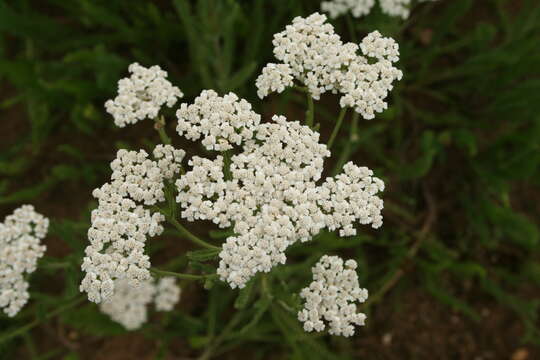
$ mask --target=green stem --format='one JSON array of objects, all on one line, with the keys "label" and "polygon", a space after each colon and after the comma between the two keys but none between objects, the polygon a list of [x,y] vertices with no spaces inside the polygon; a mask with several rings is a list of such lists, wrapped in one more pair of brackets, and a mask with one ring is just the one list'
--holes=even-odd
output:
[{"label": "green stem", "polygon": [[261,274],[261,289],[260,289],[262,298],[263,297],[267,297],[268,299],[272,299],[273,297],[270,290],[268,282],[268,278],[266,274],[262,273],[264,274]]},{"label": "green stem", "polygon": [[31,335],[27,332],[23,335],[23,336],[26,346],[27,349],[31,359],[34,360],[39,359],[38,353],[37,352],[36,347]]},{"label": "green stem", "polygon": [[348,108],[347,107],[343,107],[340,112],[339,115],[338,119],[334,128],[331,135],[327,145],[328,149],[331,149],[334,142],[336,138],[343,121],[344,118]]},{"label": "green stem", "polygon": [[312,97],[310,93],[308,91],[306,94],[308,108],[306,112],[306,125],[310,127],[311,128],[313,128],[314,124],[314,102]]},{"label": "green stem", "polygon": [[182,225],[173,217],[172,217],[168,214],[162,210],[159,211],[166,217],[166,218],[170,224],[174,226],[177,230],[185,236],[192,242],[203,247],[210,249],[220,250],[221,248],[210,244],[201,239],[195,235],[193,234]]},{"label": "green stem", "polygon": [[22,335],[26,333],[30,330],[44,321],[54,317],[65,311],[74,307],[86,300],[86,297],[79,297],[73,301],[62,306],[61,306],[54,310],[44,315],[41,319],[37,319],[1,337],[0,338],[0,344],[5,342],[15,337]]},{"label": "green stem", "polygon": [[48,258],[46,259],[42,259],[40,262],[39,267],[53,270],[64,269],[69,268],[72,264],[68,261],[55,261],[57,260],[52,258]]},{"label": "green stem", "polygon": [[341,153],[340,157],[331,173],[332,176],[334,176],[343,168],[344,164],[348,161],[352,154],[357,144],[358,140],[357,125],[359,117],[359,113],[354,110],[352,117],[350,130],[349,139]]},{"label": "green stem", "polygon": [[171,218],[176,218],[177,202],[176,204],[175,193],[175,188],[173,184],[169,183],[169,181],[165,180],[165,184],[164,189],[165,196],[168,206],[168,215],[169,213]]},{"label": "green stem", "polygon": [[354,26],[353,20],[349,12],[346,15],[346,21],[350,37],[352,42],[356,44],[358,41],[356,35],[356,30]]},{"label": "green stem", "polygon": [[215,277],[216,275],[215,274],[203,275],[187,274],[161,270],[155,268],[151,268],[150,271],[153,274],[159,277],[168,276],[176,277],[181,279],[192,280],[202,280],[206,279],[210,277]]},{"label": "green stem", "polygon": [[206,349],[203,354],[199,358],[199,360],[207,360],[211,358],[216,348],[227,338],[234,328],[239,322],[241,319],[241,312],[237,312],[228,323],[218,336],[214,340]]},{"label": "green stem", "polygon": [[224,168],[224,174],[225,180],[230,180],[232,179],[232,175],[230,170],[231,160],[231,154],[230,150],[227,150],[223,152]]},{"label": "green stem", "polygon": [[166,132],[165,126],[166,124],[165,120],[163,116],[159,116],[159,117],[155,119],[155,121],[154,128],[157,130],[161,140],[163,144],[169,145],[171,144],[171,140],[168,136]]}]

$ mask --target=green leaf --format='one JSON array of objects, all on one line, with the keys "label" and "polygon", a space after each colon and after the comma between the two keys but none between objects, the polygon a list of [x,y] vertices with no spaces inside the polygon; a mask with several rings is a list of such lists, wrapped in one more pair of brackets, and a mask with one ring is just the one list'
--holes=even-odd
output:
[{"label": "green leaf", "polygon": [[67,355],[63,357],[63,360],[78,360],[80,359],[78,355],[76,354],[78,353],[72,352]]},{"label": "green leaf", "polygon": [[200,250],[190,251],[187,253],[187,257],[191,260],[197,261],[199,262],[211,260],[217,257],[219,254],[221,250],[219,249],[204,249]]},{"label": "green leaf", "polygon": [[426,175],[431,168],[436,155],[438,153],[440,146],[432,131],[425,131],[422,136],[421,141],[421,146],[422,154],[414,161],[410,164],[402,166],[398,169],[395,170],[399,172],[402,179],[407,180],[420,178]]},{"label": "green leaf", "polygon": [[476,277],[483,278],[487,276],[486,269],[481,265],[477,263],[471,262],[460,262],[458,263],[452,263],[449,268],[451,271],[460,276],[467,277]]},{"label": "green leaf", "polygon": [[468,155],[473,157],[478,153],[476,138],[474,134],[470,130],[462,128],[463,129],[458,129],[452,132],[452,136],[454,141],[457,146],[465,150]]},{"label": "green leaf", "polygon": [[89,304],[63,313],[60,317],[63,323],[90,335],[99,336],[108,336],[121,334],[127,332],[121,325],[114,322],[106,315],[99,311],[99,309],[93,304]]},{"label": "green leaf", "polygon": [[192,336],[188,338],[188,340],[191,347],[191,348],[196,349],[201,349],[203,348],[210,343],[210,338],[206,336]]},{"label": "green leaf", "polygon": [[503,231],[506,239],[526,249],[532,249],[538,245],[540,236],[539,230],[536,225],[531,222],[524,216],[506,207],[498,206],[493,204],[489,206],[484,207],[488,212],[492,224]]},{"label": "green leaf", "polygon": [[243,309],[246,307],[250,300],[253,295],[255,285],[257,278],[252,278],[251,280],[247,282],[246,286],[242,289],[240,289],[239,294],[234,304],[235,308],[238,309]]},{"label": "green leaf", "polygon": [[231,229],[226,229],[224,230],[212,230],[209,232],[209,236],[213,239],[221,239],[226,238],[230,236],[234,235],[234,231]]},{"label": "green leaf", "polygon": [[448,305],[454,309],[466,315],[472,319],[476,321],[480,321],[481,317],[474,309],[464,301],[458,298],[447,289],[443,287],[441,283],[436,274],[426,274],[425,279],[425,283],[426,287],[430,294],[436,298],[440,301]]},{"label": "green leaf", "polygon": [[255,308],[255,312],[251,319],[249,323],[248,323],[242,328],[238,331],[238,336],[248,333],[251,329],[255,328],[257,324],[258,324],[262,317],[267,311],[272,301],[270,297],[265,296],[256,301],[253,307]]},{"label": "green leaf", "polygon": [[232,91],[244,85],[250,78],[253,74],[257,67],[257,62],[251,62],[246,65],[235,73],[230,79],[228,83],[228,88]]}]

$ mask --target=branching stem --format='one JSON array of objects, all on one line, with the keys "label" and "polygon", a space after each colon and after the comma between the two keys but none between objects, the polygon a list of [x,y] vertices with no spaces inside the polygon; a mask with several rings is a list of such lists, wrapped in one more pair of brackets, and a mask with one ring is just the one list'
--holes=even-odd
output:
[{"label": "branching stem", "polygon": [[339,131],[348,108],[347,107],[343,107],[340,112],[338,118],[331,135],[327,145],[328,149],[331,149]]},{"label": "branching stem", "polygon": [[64,305],[59,307],[52,311],[47,313],[41,318],[33,321],[1,337],[0,338],[0,344],[4,343],[9,340],[13,338],[18,336],[23,335],[33,328],[40,324],[44,321],[54,317],[60,314],[65,311],[70,309],[78,305],[84,301],[87,297],[81,296],[70,302]]},{"label": "branching stem", "polygon": [[405,258],[404,264],[393,273],[385,283],[381,286],[380,290],[368,299],[361,307],[365,308],[377,302],[399,282],[406,272],[405,267],[417,254],[425,240],[427,239],[431,229],[437,218],[437,207],[434,199],[430,192],[424,186],[424,197],[427,204],[427,213],[426,218],[422,227],[418,233],[415,241],[409,250]]},{"label": "branching stem", "polygon": [[313,129],[314,125],[314,102],[312,97],[310,93],[308,91],[306,94],[307,100],[307,104],[308,108],[306,112],[306,125]]},{"label": "branching stem", "polygon": [[196,244],[209,249],[220,250],[221,248],[208,243],[198,237],[192,233],[182,225],[174,218],[165,212],[161,210],[160,212],[165,216],[168,222],[172,225],[181,233],[185,236],[192,242]]},{"label": "branching stem", "polygon": [[171,145],[171,140],[169,136],[167,135],[165,126],[166,124],[165,120],[163,116],[160,116],[155,119],[154,128],[157,130],[161,140],[163,144],[167,145]]},{"label": "branching stem", "polygon": [[150,271],[153,274],[159,277],[168,276],[170,276],[182,279],[191,280],[204,280],[208,278],[216,277],[216,274],[197,275],[193,274],[180,273],[162,270],[155,268],[151,268]]}]

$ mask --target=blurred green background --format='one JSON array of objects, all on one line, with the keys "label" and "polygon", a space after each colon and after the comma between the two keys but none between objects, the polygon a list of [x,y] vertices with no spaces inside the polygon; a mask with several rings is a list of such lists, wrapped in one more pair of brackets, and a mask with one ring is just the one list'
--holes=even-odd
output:
[{"label": "blurred green background", "polygon": [[[156,63],[169,72],[169,79],[187,95],[182,102],[190,102],[202,89],[213,88],[221,94],[232,91],[249,100],[267,121],[274,112],[296,119],[304,118],[304,98],[290,91],[261,102],[256,96],[254,80],[265,63],[273,61],[271,39],[298,15],[306,16],[320,9],[318,0],[201,0],[197,1],[1,0],[0,7],[0,214],[2,218],[23,203],[33,203],[38,211],[52,219],[46,255],[30,279],[31,301],[13,320],[0,314],[0,359],[194,359],[203,356],[226,359],[538,359],[540,286],[539,220],[540,216],[540,5],[537,0],[442,0],[417,6],[407,21],[391,18],[376,11],[362,19],[344,17],[331,21],[344,40],[356,41],[375,29],[398,40],[402,56],[398,66],[405,74],[392,93],[389,109],[370,122],[362,120],[354,127],[347,118],[327,167],[329,175],[338,171],[347,157],[374,170],[386,182],[384,226],[375,232],[361,227],[358,236],[342,239],[325,232],[310,243],[290,249],[288,266],[276,268],[271,279],[272,299],[262,298],[216,283],[208,290],[195,283],[183,283],[183,299],[175,311],[166,315],[154,314],[141,330],[129,333],[100,313],[96,305],[85,302],[68,311],[60,311],[79,299],[80,265],[94,202],[90,192],[110,178],[109,164],[118,148],[145,149],[160,141],[149,120],[124,129],[115,128],[102,103],[115,96],[117,80],[127,75],[127,65],[136,61],[147,67]],[[298,302],[297,292],[310,280],[310,267],[326,252],[358,260],[361,285],[370,290],[366,327],[358,329],[355,338],[345,339],[304,333],[293,311]],[[174,262],[197,270],[216,264],[198,258],[185,241],[168,233],[148,243],[154,266]],[[328,138],[338,112],[337,98],[327,94],[315,106],[323,141]],[[194,232],[223,241],[211,225],[197,224]],[[202,151],[198,146],[175,137],[174,143],[193,152]]]}]

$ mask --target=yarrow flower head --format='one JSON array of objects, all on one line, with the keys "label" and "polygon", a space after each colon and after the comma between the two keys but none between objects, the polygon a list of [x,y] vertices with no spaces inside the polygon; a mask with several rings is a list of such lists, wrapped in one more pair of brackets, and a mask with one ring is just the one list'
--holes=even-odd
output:
[{"label": "yarrow flower head", "polygon": [[345,166],[345,173],[335,178],[329,178],[320,186],[315,183],[321,178],[324,160],[330,153],[324,144],[319,144],[319,134],[296,121],[288,121],[282,116],[273,116],[273,122],[261,124],[253,128],[254,138],[245,142],[241,152],[231,157],[230,178],[225,176],[223,158],[219,155],[214,161],[194,156],[188,164],[193,168],[176,181],[178,192],[177,201],[183,210],[180,215],[189,221],[200,220],[210,220],[223,228],[233,225],[234,235],[228,238],[221,251],[218,275],[232,287],[244,287],[247,281],[258,272],[269,272],[274,265],[286,263],[285,250],[297,241],[308,241],[323,228],[340,229],[340,234],[344,236],[355,234],[353,223],[357,221],[377,227],[382,224],[381,210],[383,203],[375,194],[383,189],[382,181],[372,177],[372,172],[366,168],[359,168],[350,163]]},{"label": "yarrow flower head", "polygon": [[250,103],[243,99],[239,99],[234,93],[230,93],[221,98],[214,90],[204,90],[195,100],[193,104],[189,105],[184,103],[177,112],[178,121],[177,130],[179,135],[183,135],[190,140],[199,140],[202,136],[202,143],[205,148],[209,150],[223,151],[232,149],[233,145],[240,145],[244,140],[253,138],[253,128],[259,124],[260,120],[260,115],[252,111],[252,107]]},{"label": "yarrow flower head", "polygon": [[118,83],[118,96],[114,99],[108,100],[105,104],[106,111],[113,116],[115,124],[120,127],[124,127],[129,124],[133,124],[146,118],[156,118],[161,107],[165,104],[171,108],[176,102],[178,98],[182,98],[183,94],[180,89],[172,85],[167,79],[167,72],[163,71],[159,66],[155,65],[149,68],[145,68],[137,63],[132,63],[128,69],[131,74],[129,78],[121,79]]},{"label": "yarrow flower head", "polygon": [[256,80],[257,94],[261,99],[265,97],[270,93],[282,93],[285,89],[294,85],[293,71],[288,64],[277,64],[269,63],[264,67],[260,76]]},{"label": "yarrow flower head", "polygon": [[[375,0],[331,0],[321,2],[321,10],[328,13],[331,18],[335,18],[350,12],[352,16],[357,18],[366,15],[370,13],[375,4]],[[379,0],[380,5],[382,12],[390,16],[399,17],[406,19],[409,17],[412,0]],[[419,0],[419,2],[434,1],[436,0]]]},{"label": "yarrow flower head", "polygon": [[5,218],[4,222],[0,224],[0,307],[8,316],[12,317],[16,315],[29,299],[28,284],[25,278],[25,274],[30,274],[36,270],[37,262],[44,254],[46,248],[40,241],[46,236],[49,224],[49,220],[35,211],[32,205],[24,205]]},{"label": "yarrow flower head", "polygon": [[[364,38],[360,47],[352,43],[343,43],[331,24],[326,23],[326,15],[315,13],[306,18],[296,17],[291,25],[287,25],[285,30],[274,35],[274,56],[284,64],[268,64],[263,70],[256,82],[261,99],[273,91],[279,92],[293,84],[291,77],[303,84],[314,99],[319,99],[320,95],[328,91],[341,94],[340,107],[352,107],[366,119],[373,119],[376,112],[381,112],[388,107],[385,100],[393,86],[393,82],[401,79],[403,73],[392,64],[399,60],[399,46],[392,38],[384,38],[377,30]],[[356,54],[360,49],[363,55]]]},{"label": "yarrow flower head", "polygon": [[329,1],[323,1],[321,4],[321,11],[328,13],[331,18],[336,18],[340,16],[349,12],[356,18],[369,14],[371,10],[375,3],[375,0],[333,0]]},{"label": "yarrow flower head", "polygon": [[161,311],[171,311],[178,302],[180,298],[181,294],[181,288],[176,284],[176,280],[171,277],[162,277],[156,285],[156,295],[154,300],[155,304],[156,310]]},{"label": "yarrow flower head", "polygon": [[158,212],[152,213],[146,206],[154,205],[165,200],[164,190],[165,180],[173,178],[180,171],[180,164],[185,154],[185,151],[175,149],[170,145],[159,145],[153,151],[154,161],[144,150],[136,151],[119,150],[116,158],[111,164],[112,173],[110,182],[93,191],[93,195],[98,201],[98,208],[92,212],[92,225],[88,232],[89,244],[85,251],[86,255],[83,260],[82,269],[86,274],[79,289],[88,293],[89,300],[98,303],[108,299],[115,293],[115,279],[125,279],[131,286],[136,287],[150,278],[149,270],[150,262],[144,251],[146,237],[160,235],[164,229],[161,224],[165,217]]},{"label": "yarrow flower head", "polygon": [[179,301],[181,291],[174,278],[167,277],[159,280],[156,285],[153,279],[143,280],[137,288],[132,287],[126,279],[120,279],[115,281],[115,291],[113,296],[106,301],[100,304],[100,310],[111,317],[111,319],[125,327],[128,330],[135,330],[139,328],[147,321],[148,315],[148,306],[154,301],[157,311],[170,311]]},{"label": "yarrow flower head", "polygon": [[343,237],[356,235],[356,230],[353,225],[356,220],[362,224],[370,224],[374,228],[379,228],[382,224],[383,219],[381,213],[383,206],[383,200],[376,196],[378,193],[384,191],[384,182],[380,179],[373,176],[373,171],[365,167],[359,167],[350,162],[344,164],[343,173],[336,176],[327,178],[320,188],[318,204],[326,214],[326,226],[330,231],[339,230],[339,235]]},{"label": "yarrow flower head", "polygon": [[356,272],[357,264],[354,260],[343,261],[340,257],[324,255],[312,269],[313,277],[313,282],[301,291],[300,297],[306,301],[303,308],[298,314],[298,319],[304,323],[304,330],[308,332],[315,331],[323,331],[328,324],[330,335],[341,335],[347,337],[354,335],[354,325],[365,325],[366,314],[357,312],[356,302],[365,302],[368,297],[368,290],[359,287],[358,277]]}]

